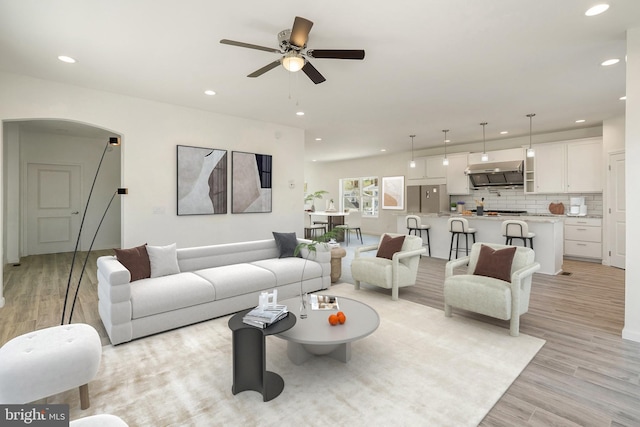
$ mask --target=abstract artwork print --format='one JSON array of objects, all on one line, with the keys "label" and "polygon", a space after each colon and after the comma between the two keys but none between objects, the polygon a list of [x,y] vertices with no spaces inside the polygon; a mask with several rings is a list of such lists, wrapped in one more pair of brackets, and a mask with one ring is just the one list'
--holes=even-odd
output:
[{"label": "abstract artwork print", "polygon": [[232,152],[232,213],[263,213],[272,211],[272,156],[268,155],[251,153],[239,152]]},{"label": "abstract artwork print", "polygon": [[177,215],[227,214],[227,151],[223,150],[177,145]]},{"label": "abstract artwork print", "polygon": [[404,210],[404,176],[397,176],[395,177],[382,177],[382,209]]}]

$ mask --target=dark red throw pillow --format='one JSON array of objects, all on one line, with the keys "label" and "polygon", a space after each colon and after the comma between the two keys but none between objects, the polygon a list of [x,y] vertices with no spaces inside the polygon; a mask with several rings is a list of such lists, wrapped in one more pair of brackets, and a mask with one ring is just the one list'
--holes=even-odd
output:
[{"label": "dark red throw pillow", "polygon": [[385,233],[377,251],[376,257],[391,259],[395,253],[400,251],[402,247],[405,237],[404,235],[393,237]]},{"label": "dark red throw pillow", "polygon": [[473,275],[480,275],[494,278],[509,282],[511,281],[511,269],[514,256],[517,249],[516,247],[511,247],[497,250],[485,245],[481,245],[480,252]]},{"label": "dark red throw pillow", "polygon": [[146,245],[142,245],[140,246],[128,249],[114,249],[118,261],[124,265],[130,272],[132,282],[138,280],[150,277],[151,271],[149,257],[146,249]]}]

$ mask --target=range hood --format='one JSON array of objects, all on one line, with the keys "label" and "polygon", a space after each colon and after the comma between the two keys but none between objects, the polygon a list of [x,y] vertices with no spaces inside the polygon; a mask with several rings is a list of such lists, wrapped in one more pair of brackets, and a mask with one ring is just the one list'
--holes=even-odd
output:
[{"label": "range hood", "polygon": [[524,182],[523,167],[523,160],[517,160],[515,161],[507,161],[491,163],[482,163],[469,165],[464,172],[469,176],[472,186],[476,188],[489,187],[506,187],[523,186]]}]

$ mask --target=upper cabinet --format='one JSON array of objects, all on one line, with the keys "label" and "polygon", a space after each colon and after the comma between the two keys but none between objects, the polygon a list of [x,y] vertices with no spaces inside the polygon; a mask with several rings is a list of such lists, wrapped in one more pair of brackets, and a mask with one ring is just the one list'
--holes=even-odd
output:
[{"label": "upper cabinet", "polygon": [[468,165],[468,153],[456,153],[454,154],[448,154],[447,157],[449,161],[449,165],[445,166],[446,170],[446,182],[448,195],[466,195],[470,194],[469,179],[465,172]]},{"label": "upper cabinet", "polygon": [[530,193],[571,193],[602,192],[602,138],[588,138],[574,141],[539,144],[534,145],[535,157],[525,162],[525,175],[526,179],[525,192]]},{"label": "upper cabinet", "polygon": [[415,167],[410,167],[410,163],[407,164],[407,180],[411,181],[411,185],[418,185],[441,184],[445,183],[446,172],[445,168],[442,164],[443,156],[438,156],[418,157],[414,158],[415,163]]},{"label": "upper cabinet", "polygon": [[[515,148],[513,149],[506,149],[486,152],[488,158],[487,162],[491,163],[496,162],[510,161],[519,160],[523,160],[524,156],[522,150],[519,148]],[[468,156],[468,165],[485,163],[481,160],[482,156],[482,153],[470,153]]]},{"label": "upper cabinet", "polygon": [[431,156],[425,158],[426,168],[426,178],[430,178],[434,179],[446,177],[446,167],[442,164],[444,156]]},{"label": "upper cabinet", "polygon": [[426,176],[425,157],[418,157],[414,159],[415,167],[411,167],[410,162],[407,163],[407,179],[410,180],[424,179]]}]

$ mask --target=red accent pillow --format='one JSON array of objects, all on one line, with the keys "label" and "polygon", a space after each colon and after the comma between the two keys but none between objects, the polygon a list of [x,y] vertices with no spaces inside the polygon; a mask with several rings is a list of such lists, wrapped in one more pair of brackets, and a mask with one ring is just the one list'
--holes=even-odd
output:
[{"label": "red accent pillow", "polygon": [[391,259],[395,253],[401,250],[405,237],[404,235],[393,237],[385,233],[377,251],[376,257]]},{"label": "red accent pillow", "polygon": [[477,262],[473,275],[480,275],[494,278],[508,282],[511,282],[511,269],[514,256],[517,249],[516,246],[497,250],[485,245],[481,245],[480,253]]},{"label": "red accent pillow", "polygon": [[130,272],[132,282],[138,280],[150,277],[151,271],[149,257],[146,248],[146,244],[140,246],[128,249],[114,249],[118,261],[124,265]]}]

